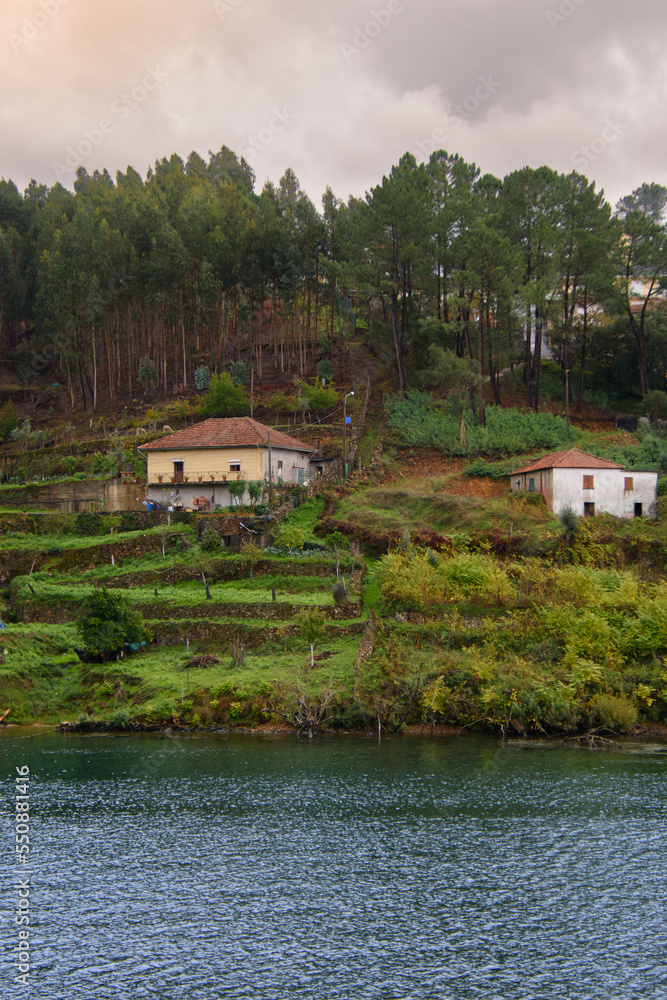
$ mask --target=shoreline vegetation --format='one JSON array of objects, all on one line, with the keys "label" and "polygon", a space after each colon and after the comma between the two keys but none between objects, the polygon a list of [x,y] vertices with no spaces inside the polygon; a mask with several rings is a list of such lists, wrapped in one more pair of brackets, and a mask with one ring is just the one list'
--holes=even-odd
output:
[{"label": "shoreline vegetation", "polygon": [[[267,549],[248,542],[235,551],[226,546],[214,515],[139,512],[29,515],[0,514],[0,562],[4,582],[0,712],[9,724],[43,723],[79,732],[199,731],[415,733],[490,733],[509,738],[578,738],[592,735],[595,746],[635,731],[664,736],[667,717],[667,533],[663,521],[622,521],[603,515],[564,526],[548,512],[540,496],[509,493],[489,469],[468,479],[483,495],[460,495],[460,464],[436,476],[405,478],[411,457],[425,464],[428,452],[403,450],[392,466],[366,470],[303,501],[307,490],[293,491],[296,505],[274,528]],[[103,596],[108,608],[126,608],[134,630],[122,658],[99,653],[104,641],[81,626],[83,614]],[[242,521],[252,529],[252,511]]]}]

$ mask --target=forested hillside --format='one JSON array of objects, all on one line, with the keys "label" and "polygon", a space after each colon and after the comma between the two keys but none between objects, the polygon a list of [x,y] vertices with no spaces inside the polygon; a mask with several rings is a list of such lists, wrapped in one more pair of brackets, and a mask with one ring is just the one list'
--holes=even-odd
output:
[{"label": "forested hillside", "polygon": [[[420,165],[408,154],[364,198],[342,203],[328,189],[318,211],[289,169],[276,186],[268,181],[258,195],[250,166],[225,147],[205,161],[197,154],[158,161],[144,180],[132,167],[116,176],[79,169],[74,192],[33,182],[22,195],[10,180],[0,182],[0,357],[24,383],[59,381],[68,387],[70,408],[123,405],[140,387],[165,396],[191,388],[199,365],[220,373],[240,359],[257,382],[282,376],[339,376],[340,344],[353,341],[372,354],[389,390],[425,389],[448,394],[455,411],[472,404],[482,425],[485,403],[502,403],[501,372],[521,369],[524,404],[538,410],[545,394],[566,388],[574,406],[587,399],[615,405],[667,387],[667,312],[662,296],[667,283],[667,237],[663,220],[667,189],[646,184],[613,208],[582,174],[560,175],[546,167],[520,170],[501,180],[442,150]],[[542,365],[545,343],[554,363]]]}]

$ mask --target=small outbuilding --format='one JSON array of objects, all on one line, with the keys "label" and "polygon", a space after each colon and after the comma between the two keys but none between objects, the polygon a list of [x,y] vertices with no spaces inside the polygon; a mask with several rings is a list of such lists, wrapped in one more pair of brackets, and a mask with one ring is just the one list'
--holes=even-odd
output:
[{"label": "small outbuilding", "polygon": [[511,488],[513,492],[521,491],[536,492],[544,496],[548,508],[557,514],[569,505],[578,515],[606,513],[625,518],[655,516],[657,503],[657,473],[633,470],[628,472],[624,466],[573,448],[545,456],[511,473]]}]

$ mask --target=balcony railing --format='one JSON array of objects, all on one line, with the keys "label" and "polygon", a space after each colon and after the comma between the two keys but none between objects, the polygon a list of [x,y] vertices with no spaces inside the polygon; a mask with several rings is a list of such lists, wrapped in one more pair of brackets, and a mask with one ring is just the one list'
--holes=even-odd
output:
[{"label": "balcony railing", "polygon": [[229,482],[243,480],[247,481],[251,478],[249,473],[243,470],[239,472],[220,472],[214,471],[203,473],[199,472],[191,473],[186,472],[167,474],[149,472],[147,480],[148,485],[161,485],[165,486],[172,485],[194,484],[223,485]]}]

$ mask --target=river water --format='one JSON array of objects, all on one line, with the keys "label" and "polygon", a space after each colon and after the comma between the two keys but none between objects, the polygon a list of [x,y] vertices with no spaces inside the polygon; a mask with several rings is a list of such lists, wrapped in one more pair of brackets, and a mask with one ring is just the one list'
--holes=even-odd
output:
[{"label": "river water", "polygon": [[629,1000],[667,997],[667,936],[665,929],[667,747],[634,745],[625,752],[594,753],[546,744],[505,743],[472,738],[435,740],[399,737],[378,741],[346,736],[315,738],[242,736],[124,737],[37,735],[16,728],[0,734],[6,804],[13,803],[15,767],[29,765],[31,774],[32,848],[30,888],[32,969],[29,990],[14,981],[11,957],[18,933],[13,920],[18,866],[12,862],[13,820],[3,810],[3,854],[10,872],[3,881],[2,996],[73,1000],[159,998],[273,1000],[308,998],[340,1000],[473,1000]]}]

